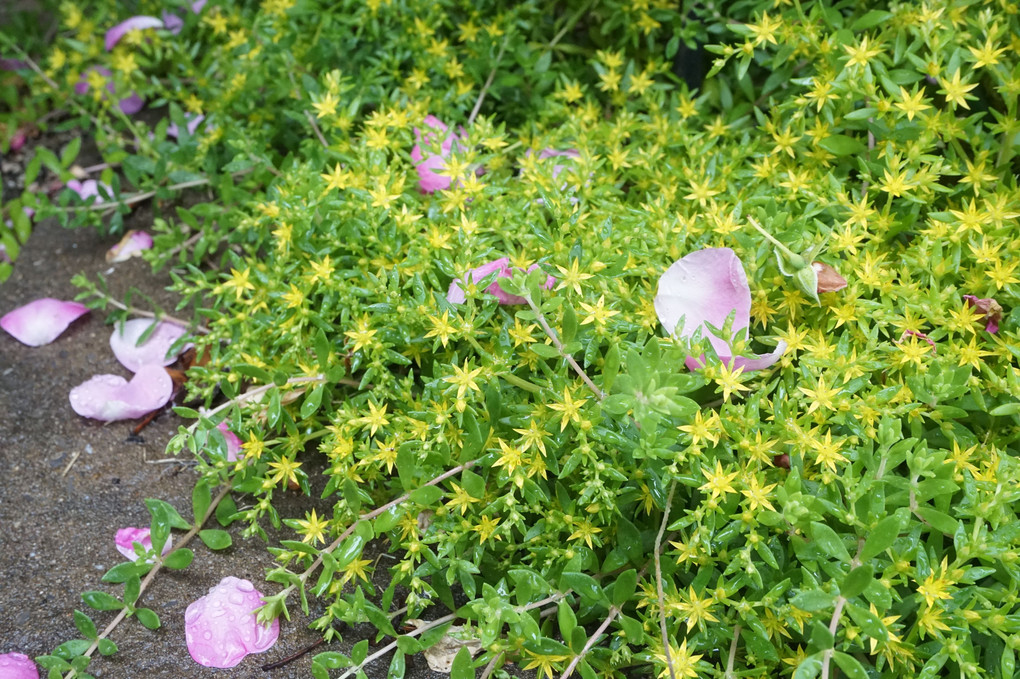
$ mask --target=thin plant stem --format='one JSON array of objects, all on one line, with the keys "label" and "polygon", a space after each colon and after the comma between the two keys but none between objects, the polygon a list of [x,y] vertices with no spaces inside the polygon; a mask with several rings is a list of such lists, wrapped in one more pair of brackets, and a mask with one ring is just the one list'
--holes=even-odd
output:
[{"label": "thin plant stem", "polygon": [[724,675],[724,679],[737,679],[733,669],[734,667],[736,654],[739,637],[743,627],[739,624],[735,624],[733,631],[733,639],[730,646],[726,667]]},{"label": "thin plant stem", "polygon": [[542,311],[528,294],[525,298],[528,304],[543,330],[553,343],[556,349],[578,375],[592,391],[600,402],[604,400],[606,395],[591,379],[572,356],[565,349],[557,334],[548,323]]},{"label": "thin plant stem", "polygon": [[758,231],[763,236],[790,258],[797,256],[787,246],[779,241],[768,232],[752,217],[748,216],[747,219],[748,223]]},{"label": "thin plant stem", "polygon": [[496,666],[505,655],[505,651],[501,651],[491,659],[482,672],[480,679],[487,679],[490,677]]},{"label": "thin plant stem", "polygon": [[663,516],[656,538],[654,548],[654,559],[657,595],[659,610],[659,621],[661,637],[663,645],[664,655],[669,673],[671,679],[676,679],[667,631],[664,594],[662,583],[661,563],[660,552],[662,540],[668,521],[670,510],[676,487],[675,479],[670,486]]},{"label": "thin plant stem", "polygon": [[185,327],[192,329],[201,334],[209,334],[210,330],[205,326],[201,324],[194,324],[182,319],[166,314],[153,312],[126,305],[110,296],[102,293],[97,293],[106,300],[107,303],[117,308],[135,315],[154,319],[158,321],[167,321]]},{"label": "thin plant stem", "polygon": [[581,651],[573,657],[568,665],[560,676],[560,679],[568,679],[582,659],[587,655],[598,639],[622,610],[614,604],[609,610],[608,614],[596,630],[588,639]]},{"label": "thin plant stem", "polygon": [[[197,535],[204,525],[213,514],[218,505],[229,493],[231,489],[229,483],[212,500],[204,515],[177,543],[176,551],[183,548]],[[128,615],[128,611],[126,607],[120,610],[118,614],[95,639],[83,655],[90,658],[97,650],[100,640],[107,638],[114,630]],[[141,582],[139,590],[139,599],[146,590],[161,569],[165,559],[158,557],[153,567]],[[72,670],[64,679],[71,679],[77,675],[77,670]]]},{"label": "thin plant stem", "polygon": [[498,70],[499,65],[507,47],[510,37],[508,33],[502,43],[499,51],[495,59],[495,62],[467,120],[467,125],[470,126],[474,121],[478,114],[482,104]]},{"label": "thin plant stem", "polygon": [[566,34],[575,27],[579,20],[588,12],[594,1],[590,0],[581,7],[569,18],[567,22],[553,38],[547,46],[547,50],[552,50]]},{"label": "thin plant stem", "polygon": [[[128,206],[154,197],[161,189],[157,189],[128,195],[118,201],[100,201],[84,206],[77,206],[57,207],[52,209],[62,212],[72,212],[77,210],[96,211],[112,210],[119,206]],[[212,183],[212,179],[206,177],[175,184],[162,188],[168,190],[178,190],[203,186]],[[231,174],[235,177],[252,172],[250,168]]]},{"label": "thin plant stem", "polygon": [[[242,404],[264,394],[278,385],[271,383],[250,389],[234,398],[212,409],[201,413],[206,417],[211,417],[224,410],[235,405]],[[313,376],[294,377],[287,380],[286,385],[308,383],[321,383],[325,382],[325,375],[321,373]],[[200,422],[197,421],[188,427],[188,431],[193,432],[197,427]]]}]

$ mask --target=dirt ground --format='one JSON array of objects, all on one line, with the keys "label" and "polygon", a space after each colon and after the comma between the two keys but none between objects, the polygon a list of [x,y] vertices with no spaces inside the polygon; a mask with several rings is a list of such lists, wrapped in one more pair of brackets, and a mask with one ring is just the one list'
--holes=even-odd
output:
[{"label": "dirt ground", "polygon": [[[101,583],[102,573],[123,560],[113,545],[117,528],[148,525],[149,516],[142,500],[150,496],[168,501],[188,518],[194,472],[179,463],[163,463],[165,444],[183,420],[164,412],[136,438],[130,435],[135,422],[104,424],[78,417],[69,406],[68,391],[98,373],[126,374],[108,347],[111,329],[101,312],[92,312],[76,322],[52,344],[31,349],[0,331],[0,653],[16,651],[33,657],[50,653],[60,643],[78,637],[72,618],[73,609],[88,610],[101,630],[114,614],[89,611],[80,594],[91,589],[121,594],[121,587]],[[184,638],[184,609],[227,575],[248,578],[266,595],[280,590],[262,578],[274,562],[260,539],[242,540],[237,525],[231,527],[235,544],[223,552],[211,552],[196,540],[188,546],[197,552],[193,564],[181,572],[162,571],[138,604],[155,609],[163,624],[157,632],[147,630],[134,620],[124,621],[111,636],[120,649],[113,657],[95,659],[89,669],[96,677],[166,679],[193,677],[284,679],[310,676],[311,655],[322,650],[346,651],[369,630],[343,628],[344,641],[321,648],[279,669],[264,672],[260,666],[285,658],[317,640],[297,607],[292,608],[292,622],[282,622],[279,642],[265,654],[247,656],[235,669],[217,670],[200,667],[189,657]],[[103,257],[111,243],[92,230],[67,230],[49,221],[37,226],[7,282],[0,285],[0,314],[42,296],[72,300],[77,291],[69,282],[74,274],[104,272],[116,296],[133,286],[149,294],[165,308],[174,308],[163,288],[169,279],[138,258],[109,267]],[[437,679],[448,676],[431,672],[421,658],[408,658],[408,678]],[[388,660],[370,667],[370,677],[385,676]],[[294,498],[296,504],[315,502],[308,498]]]}]

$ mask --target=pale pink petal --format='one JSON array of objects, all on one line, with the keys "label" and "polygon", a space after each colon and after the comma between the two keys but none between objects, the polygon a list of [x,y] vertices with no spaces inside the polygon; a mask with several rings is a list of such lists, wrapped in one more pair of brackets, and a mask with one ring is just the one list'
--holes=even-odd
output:
[{"label": "pale pink petal", "polygon": [[[91,66],[83,72],[79,80],[75,85],[73,89],[76,94],[83,95],[88,92],[90,86],[88,81],[87,76],[90,71],[97,71],[108,80],[112,74],[110,70],[101,66]],[[118,105],[122,112],[128,115],[133,115],[142,109],[144,105],[144,101],[137,93],[133,92],[130,95],[120,100]],[[116,90],[114,82],[108,82],[105,89],[111,94],[115,94]]]},{"label": "pale pink petal", "polygon": [[110,346],[118,361],[129,370],[136,371],[143,366],[155,364],[166,366],[176,361],[176,354],[168,356],[171,347],[186,331],[182,326],[166,322],[160,322],[143,344],[138,344],[139,339],[155,321],[141,318],[127,321],[121,326],[116,327],[110,338]]},{"label": "pale pink petal", "polygon": [[93,179],[88,179],[81,181],[75,179],[71,179],[66,183],[66,187],[72,190],[83,200],[95,197],[97,203],[103,203],[104,199],[100,189],[107,195],[112,195],[112,188],[104,183],[100,183]]},{"label": "pale pink petal", "polygon": [[225,422],[220,422],[217,427],[223,435],[226,441],[227,461],[235,461],[239,459],[239,455],[242,449],[242,441],[235,433],[230,430]]},{"label": "pale pink petal", "polygon": [[195,0],[190,7],[191,11],[196,14],[201,13],[205,6],[208,0]]},{"label": "pale pink petal", "polygon": [[[186,126],[189,135],[193,135],[195,131],[204,119],[205,115],[199,115],[189,113],[185,114]],[[180,133],[178,126],[174,123],[170,123],[166,132],[167,137],[178,138]]]},{"label": "pale pink petal", "polygon": [[161,14],[161,16],[165,29],[173,35],[178,35],[181,31],[185,22],[177,15],[164,10]]},{"label": "pale pink petal", "polygon": [[144,231],[134,230],[129,230],[119,243],[110,248],[106,254],[106,261],[110,263],[117,263],[122,262],[139,255],[144,251],[152,248],[153,244],[153,240],[151,236]]},{"label": "pale pink petal", "polygon": [[[509,258],[504,257],[486,263],[468,272],[466,278],[473,283],[479,282],[492,274],[497,272],[497,278],[508,278],[512,276],[513,271],[509,264]],[[486,292],[495,296],[501,304],[511,305],[516,304],[526,304],[526,300],[522,297],[508,293],[499,286],[498,281],[489,285]],[[447,294],[447,300],[454,304],[463,303],[466,299],[461,283],[463,279],[455,279],[451,284]],[[548,276],[544,285],[545,289],[551,289],[555,283],[555,278]],[[530,272],[538,268],[537,264],[532,266],[526,271]]]},{"label": "pale pink petal", "polygon": [[161,365],[148,365],[140,368],[129,382],[122,377],[114,375],[98,375],[71,390],[69,397],[72,408],[79,415],[107,422],[128,419],[135,419],[164,406],[171,398],[173,391],[173,382],[170,376]]},{"label": "pale pink petal", "polygon": [[42,298],[11,311],[0,318],[0,326],[17,340],[29,346],[42,346],[53,341],[76,319],[88,312],[88,307],[76,302],[66,302],[51,298]]},{"label": "pale pink petal", "polygon": [[164,23],[161,19],[150,16],[134,16],[120,23],[108,30],[105,36],[105,47],[106,51],[111,51],[114,47],[127,32],[137,30],[142,30],[156,28],[163,28]]},{"label": "pale pink petal", "polygon": [[429,157],[415,167],[419,176],[419,188],[422,193],[434,193],[435,191],[448,189],[452,181],[451,177],[438,173],[446,169],[446,163],[444,158],[439,155],[435,155]]},{"label": "pale pink petal", "polygon": [[[552,157],[565,157],[573,159],[579,158],[581,154],[575,149],[558,150],[549,148],[546,148],[539,152],[539,159],[544,159]],[[554,164],[552,175],[554,179],[568,166],[561,164]]]},{"label": "pale pink petal", "polygon": [[[732,357],[728,343],[710,331],[706,323],[722,329],[730,313],[734,315],[732,330],[734,337],[750,325],[751,295],[742,263],[730,248],[709,248],[692,252],[671,265],[659,280],[654,305],[660,322],[671,336],[683,318],[681,337],[691,338],[699,328],[703,337],[708,340],[722,362],[748,370],[758,370],[773,364],[786,349],[786,344],[781,342],[771,354],[759,357]],[[703,365],[704,358],[687,357],[687,367],[694,369]]]},{"label": "pale pink petal", "polygon": [[17,129],[10,140],[9,149],[12,152],[20,150],[25,144],[27,140],[27,132],[23,129]]},{"label": "pale pink petal", "polygon": [[[117,550],[127,558],[132,561],[138,558],[133,546],[136,543],[140,544],[144,550],[152,550],[152,545],[149,527],[140,528],[138,527],[127,527],[118,530],[115,537],[115,545]],[[165,555],[172,549],[172,535],[170,535],[165,543],[161,553]],[[149,562],[154,561],[150,557]]]},{"label": "pale pink petal", "polygon": [[234,667],[248,654],[265,652],[275,644],[279,635],[279,621],[275,620],[268,626],[258,625],[254,611],[263,604],[262,595],[250,581],[230,576],[224,578],[204,596],[190,604],[185,611],[185,630],[187,647],[193,659],[204,667],[225,668]]},{"label": "pale pink petal", "polygon": [[0,654],[0,676],[4,679],[39,679],[39,675],[37,667],[33,660],[21,653],[12,652],[13,653]]}]

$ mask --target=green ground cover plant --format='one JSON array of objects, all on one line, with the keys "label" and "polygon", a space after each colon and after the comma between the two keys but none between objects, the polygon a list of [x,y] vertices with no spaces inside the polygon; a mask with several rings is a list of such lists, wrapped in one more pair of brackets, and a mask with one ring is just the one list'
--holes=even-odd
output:
[{"label": "green ground cover plant", "polygon": [[[509,662],[544,676],[771,677],[1015,677],[1020,623],[1020,373],[1018,123],[1020,17],[1008,2],[873,3],[800,1],[674,4],[651,0],[566,2],[265,0],[188,6],[139,1],[132,13],[178,12],[181,31],[133,30],[107,51],[104,30],[130,17],[118,2],[64,3],[57,38],[44,58],[4,41],[4,56],[32,61],[20,72],[38,96],[55,97],[97,142],[109,191],[84,203],[69,191],[5,198],[4,210],[117,231],[133,202],[156,199],[154,266],[169,267],[202,362],[190,369],[184,424],[169,450],[197,459],[196,525],[213,512],[254,540],[270,525],[293,528],[293,540],[266,545],[275,558],[262,617],[313,625],[329,642],[357,621],[377,626],[394,676],[453,622],[471,627],[484,650],[454,661],[455,677],[504,672]],[[752,295],[749,329],[732,320],[717,331],[740,357],[787,347],[775,365],[754,371],[720,359],[703,337],[665,333],[655,303],[659,278],[676,259],[706,248],[731,248],[744,264]],[[377,656],[362,645],[349,655],[325,649],[314,661],[315,677],[349,676]],[[303,516],[282,516],[273,501],[286,493],[314,494],[317,508]],[[88,664],[81,644],[41,660],[59,676]],[[502,257],[518,272],[497,280],[508,305],[490,293],[497,269],[472,281],[467,272]],[[155,503],[153,533],[197,527]],[[69,179],[76,149],[32,161]],[[117,102],[133,90],[157,116],[127,116]],[[439,620],[413,634],[400,633],[391,613]],[[847,286],[820,289],[815,260],[840,272]],[[243,440],[242,459],[228,462],[221,421]],[[90,305],[108,308],[101,281],[80,280]],[[154,567],[141,560],[114,576],[135,583]],[[378,539],[395,558],[372,563],[362,552]],[[689,76],[702,44],[708,52],[705,81]],[[389,586],[377,590],[369,576],[385,568]]]}]

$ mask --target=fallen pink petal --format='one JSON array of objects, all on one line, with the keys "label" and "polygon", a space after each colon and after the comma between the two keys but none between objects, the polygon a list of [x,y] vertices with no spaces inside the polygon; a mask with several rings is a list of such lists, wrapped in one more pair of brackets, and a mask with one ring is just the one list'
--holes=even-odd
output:
[{"label": "fallen pink petal", "polygon": [[106,261],[110,263],[119,263],[140,255],[144,251],[152,248],[153,244],[153,239],[147,232],[136,230],[129,230],[118,244],[109,249],[106,255]]},{"label": "fallen pink petal", "polygon": [[69,397],[72,409],[81,416],[108,422],[138,418],[162,407],[170,400],[173,392],[173,380],[163,367],[159,364],[142,366],[130,381],[115,375],[98,375],[71,390]]},{"label": "fallen pink petal", "polygon": [[108,185],[100,183],[93,179],[87,179],[83,181],[72,179],[66,183],[66,187],[74,192],[83,200],[87,200],[94,197],[97,204],[104,202],[103,194],[100,190],[101,188],[106,195],[112,195],[112,190]]},{"label": "fallen pink petal", "polygon": [[812,267],[815,271],[817,275],[817,293],[835,292],[844,289],[847,285],[847,280],[841,276],[837,270],[830,265],[817,261],[812,263]]},{"label": "fallen pink petal", "polygon": [[[410,155],[415,164],[419,177],[419,189],[424,193],[432,193],[436,191],[448,189],[453,179],[440,173],[446,168],[446,159],[454,150],[455,141],[457,151],[461,151],[465,148],[460,139],[467,139],[462,129],[459,133],[450,132],[448,126],[435,116],[427,115],[423,122],[427,129],[424,133],[418,127],[414,128],[415,143]],[[439,154],[435,152],[435,140],[442,135]],[[479,168],[475,171],[480,174],[482,170]]]},{"label": "fallen pink petal", "polygon": [[8,59],[0,59],[0,70],[8,71],[28,70],[30,67],[26,61],[18,59]]},{"label": "fallen pink petal", "polygon": [[[579,158],[581,154],[577,150],[573,149],[559,150],[550,148],[546,148],[539,152],[539,160],[555,157],[563,157],[573,159]],[[563,164],[554,164],[552,175],[554,179],[568,166]]]},{"label": "fallen pink petal", "polygon": [[[115,545],[117,550],[132,562],[138,558],[134,548],[135,543],[140,544],[144,550],[152,550],[152,545],[149,528],[127,527],[118,530],[115,537]],[[160,554],[165,555],[172,549],[172,536],[169,536]]]},{"label": "fallen pink petal", "polygon": [[138,30],[143,30],[164,27],[164,23],[161,19],[150,16],[134,16],[120,23],[108,30],[105,36],[105,47],[106,51],[111,51],[127,32]]},{"label": "fallen pink petal", "polygon": [[[708,248],[693,252],[673,263],[660,278],[654,304],[659,320],[668,334],[673,335],[678,324],[684,320],[680,337],[690,338],[700,329],[703,337],[708,340],[722,362],[747,371],[764,369],[774,364],[786,350],[787,344],[781,340],[772,353],[751,357],[733,356],[726,340],[715,335],[707,328],[706,323],[721,329],[730,314],[734,314],[732,331],[735,336],[750,325],[751,294],[742,262],[730,248]],[[704,366],[704,357],[696,358],[690,355],[686,361],[687,368],[695,370]]]},{"label": "fallen pink petal", "polygon": [[[189,114],[185,114],[186,128],[189,135],[193,135],[198,127],[205,118],[204,115],[187,113]],[[179,138],[180,132],[179,127],[174,123],[170,123],[166,131],[166,135],[175,139]]]},{"label": "fallen pink petal", "polygon": [[68,302],[50,298],[41,298],[7,313],[0,320],[0,326],[16,339],[26,345],[35,347],[49,344],[62,334],[72,322],[89,311],[85,305],[75,302]]},{"label": "fallen pink petal", "polygon": [[[85,70],[74,87],[74,92],[79,95],[84,95],[89,91],[90,87],[88,74],[93,71],[100,73],[107,82],[106,89],[110,94],[115,94],[116,90],[115,86],[111,79],[112,74],[110,70],[101,66],[92,66]],[[118,105],[122,112],[128,115],[132,115],[139,112],[144,106],[144,101],[137,93],[133,92],[126,97],[120,99]]]},{"label": "fallen pink petal", "polygon": [[181,31],[185,22],[177,15],[164,10],[161,14],[164,29],[173,35],[178,35]]},{"label": "fallen pink petal", "polygon": [[279,636],[279,620],[274,620],[268,627],[257,623],[255,610],[263,604],[262,595],[250,581],[227,575],[204,596],[190,604],[185,611],[185,633],[188,650],[195,662],[205,667],[224,668],[234,667],[248,654],[265,652],[275,644]]},{"label": "fallen pink petal", "polygon": [[34,661],[26,655],[15,652],[0,654],[0,676],[4,679],[39,679],[39,675],[37,667]]},{"label": "fallen pink petal", "polygon": [[[489,262],[467,272],[466,279],[473,283],[481,281],[492,274],[497,272],[497,278],[510,278],[514,272],[509,263],[509,258],[504,257]],[[526,304],[527,300],[522,297],[508,293],[500,287],[497,280],[486,288],[486,292],[495,296],[501,304],[511,305]],[[447,301],[455,304],[464,303],[466,298],[462,285],[464,279],[455,279],[448,288]],[[548,275],[544,287],[549,290],[555,285],[556,279]],[[527,269],[529,273],[539,267],[538,265],[533,265]]]},{"label": "fallen pink petal", "polygon": [[973,295],[964,295],[963,298],[966,305],[975,308],[981,315],[984,319],[986,324],[985,330],[991,334],[996,334],[998,331],[1003,312],[1002,306],[993,298],[979,298]]},{"label": "fallen pink petal", "polygon": [[226,441],[226,457],[227,461],[237,461],[242,448],[242,440],[232,431],[231,431],[225,422],[220,422],[217,427],[224,437]]},{"label": "fallen pink petal", "polygon": [[166,322],[159,322],[157,326],[142,344],[138,344],[138,340],[156,321],[150,319],[140,318],[130,320],[116,327],[111,335],[110,346],[118,361],[126,368],[134,372],[147,365],[157,365],[166,366],[171,364],[176,360],[177,354],[167,356],[172,346],[186,331],[182,326]]}]

